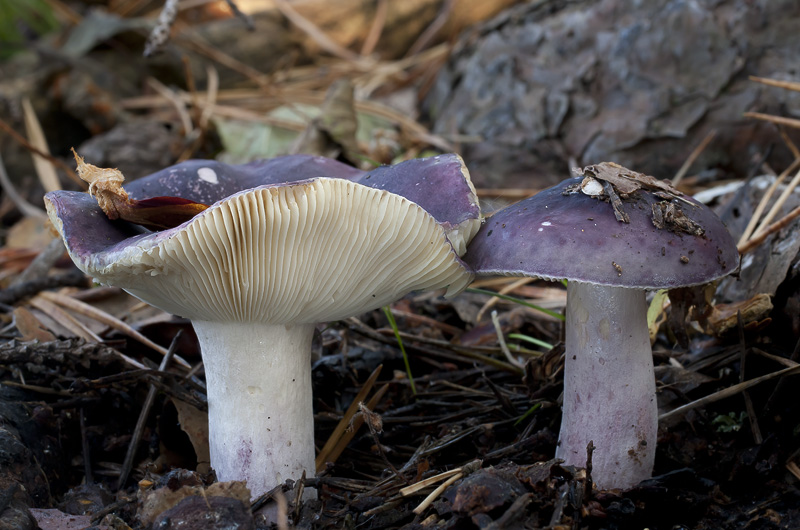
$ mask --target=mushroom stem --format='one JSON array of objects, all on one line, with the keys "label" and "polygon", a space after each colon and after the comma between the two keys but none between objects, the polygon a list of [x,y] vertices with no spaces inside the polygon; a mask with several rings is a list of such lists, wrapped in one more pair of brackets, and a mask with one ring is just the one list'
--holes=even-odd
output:
[{"label": "mushroom stem", "polygon": [[567,465],[586,466],[587,446],[590,440],[595,447],[592,460],[592,478],[599,487],[605,489],[618,488],[627,489],[652,476],[657,436],[657,410],[652,354],[647,325],[645,291],[637,289],[602,286],[572,281],[568,284],[565,347],[566,351],[563,416],[556,457],[564,459]]},{"label": "mushroom stem", "polygon": [[193,325],[200,343],[206,376],[209,411],[210,455],[211,465],[220,481],[245,480],[254,498],[289,479],[300,480],[304,471],[309,478],[315,475],[314,433],[310,355],[314,324],[282,325],[201,321],[194,320]]}]

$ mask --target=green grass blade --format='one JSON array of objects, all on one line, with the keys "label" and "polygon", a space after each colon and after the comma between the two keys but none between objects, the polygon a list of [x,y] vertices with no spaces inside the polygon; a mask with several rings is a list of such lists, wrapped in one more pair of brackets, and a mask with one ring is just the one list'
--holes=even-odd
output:
[{"label": "green grass blade", "polygon": [[527,410],[514,424],[514,426],[517,426],[532,414],[536,411],[542,407],[542,403],[537,403]]},{"label": "green grass blade", "polygon": [[401,338],[397,324],[393,314],[388,306],[384,306],[382,309],[391,327],[392,328],[402,354],[407,374],[412,392],[413,396],[417,394],[414,381],[410,368],[409,360]]},{"label": "green grass blade", "polygon": [[549,350],[553,348],[553,346],[545,341],[526,335],[517,333],[512,333],[507,336],[511,339],[516,339],[525,341]]}]

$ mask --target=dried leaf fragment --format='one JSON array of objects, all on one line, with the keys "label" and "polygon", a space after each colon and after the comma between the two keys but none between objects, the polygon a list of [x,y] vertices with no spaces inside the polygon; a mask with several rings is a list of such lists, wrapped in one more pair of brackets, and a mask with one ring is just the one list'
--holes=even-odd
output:
[{"label": "dried leaf fragment", "polygon": [[89,194],[96,198],[100,207],[111,220],[121,219],[154,230],[161,230],[177,226],[205,210],[209,206],[178,197],[157,197],[141,200],[132,200],[122,186],[125,177],[118,169],[102,168],[85,162],[73,148],[73,153],[77,163],[77,172],[80,178],[89,184]]},{"label": "dried leaf fragment", "polygon": [[700,225],[685,215],[682,209],[671,202],[667,200],[652,204],[652,220],[655,227],[659,229],[667,229],[677,233],[685,233],[697,236],[703,236],[705,231]]},{"label": "dried leaf fragment", "polygon": [[633,171],[613,162],[604,162],[597,164],[588,166],[583,169],[579,168],[572,169],[576,174],[582,176],[590,176],[602,181],[612,184],[618,193],[623,196],[628,195],[640,189],[646,189],[652,191],[659,191],[667,193],[675,197],[680,197],[680,192],[666,181],[659,180],[654,177]]},{"label": "dried leaf fragment", "polygon": [[768,317],[773,308],[770,295],[765,293],[760,293],[747,300],[743,300],[728,304],[717,304],[708,318],[708,324],[705,330],[712,333],[716,336],[720,336],[738,325],[738,319],[737,314],[741,313],[742,322],[745,328]]},{"label": "dried leaf fragment", "polygon": [[611,183],[607,182],[603,182],[603,189],[609,199],[614,211],[617,221],[625,223],[630,223],[630,217],[624,210],[622,201],[620,197],[616,192],[614,187]]}]

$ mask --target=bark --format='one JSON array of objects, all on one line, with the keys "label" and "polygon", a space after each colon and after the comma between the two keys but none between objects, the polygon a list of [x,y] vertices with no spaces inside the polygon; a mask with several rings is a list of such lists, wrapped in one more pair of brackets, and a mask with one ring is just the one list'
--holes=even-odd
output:
[{"label": "bark", "polygon": [[516,187],[543,187],[565,179],[571,161],[581,166],[608,160],[660,178],[671,178],[696,146],[714,129],[717,135],[690,170],[690,175],[707,170],[706,177],[747,175],[770,144],[776,146],[767,162],[781,169],[794,159],[773,125],[742,117],[744,111],[765,111],[793,117],[800,111],[800,93],[765,86],[748,80],[749,75],[799,80],[795,65],[800,48],[795,32],[800,19],[800,4],[790,0],[761,1],[733,0],[658,0],[646,3],[633,0],[554,0],[528,4],[511,10],[464,37],[439,77],[426,105],[435,122],[434,132],[479,137],[479,141],[464,144],[464,156],[477,184]]}]

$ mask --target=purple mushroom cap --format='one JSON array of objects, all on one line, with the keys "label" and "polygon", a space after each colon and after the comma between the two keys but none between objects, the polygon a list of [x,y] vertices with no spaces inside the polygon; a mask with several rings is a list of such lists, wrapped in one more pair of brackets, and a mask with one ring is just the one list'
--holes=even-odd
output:
[{"label": "purple mushroom cap", "polygon": [[219,201],[239,191],[264,185],[294,182],[320,177],[342,178],[352,180],[365,174],[365,172],[332,159],[309,155],[288,155],[270,159],[257,161],[241,165],[232,165],[212,160],[190,160],[174,165],[142,178],[126,183],[125,188],[131,198],[139,200],[161,196],[174,196],[209,205]]},{"label": "purple mushroom cap", "polygon": [[328,158],[309,155],[288,155],[241,165],[232,165],[212,160],[188,160],[125,184],[125,189],[131,198],[139,200],[162,196],[180,197],[195,202],[211,205],[242,190],[261,186],[297,182],[321,177],[347,179],[366,186],[391,192],[403,196],[422,207],[442,225],[458,254],[462,255],[466,249],[466,244],[480,228],[480,208],[468,171],[461,158],[455,154],[444,154],[421,159],[414,159],[366,172]]},{"label": "purple mushroom cap", "polygon": [[[463,249],[459,249],[460,242],[454,241],[460,237],[466,243],[472,238],[480,227],[480,206],[469,176],[469,172],[460,156],[453,154],[443,154],[426,158],[412,159],[396,165],[382,166],[356,178],[357,182],[374,188],[388,191],[401,195],[414,202],[430,213],[450,234],[450,238],[459,253],[463,253]],[[468,186],[472,194],[463,193],[464,185]],[[459,237],[453,237],[453,231],[460,232]]]},{"label": "purple mushroom cap", "polygon": [[[705,283],[729,274],[738,267],[739,258],[735,243],[725,226],[709,208],[686,195],[669,201],[641,189],[623,200],[623,206],[630,219],[628,223],[618,221],[611,203],[577,192],[564,195],[565,191],[580,184],[582,178],[576,177],[565,181],[503,210],[488,218],[469,246],[465,261],[480,275],[532,276],[550,280],[562,279],[608,286],[647,289],[671,288]],[[664,221],[659,228],[654,221],[654,209],[662,209],[662,205],[680,212],[677,218],[690,220],[682,224]]]}]

